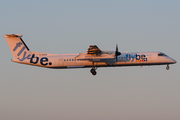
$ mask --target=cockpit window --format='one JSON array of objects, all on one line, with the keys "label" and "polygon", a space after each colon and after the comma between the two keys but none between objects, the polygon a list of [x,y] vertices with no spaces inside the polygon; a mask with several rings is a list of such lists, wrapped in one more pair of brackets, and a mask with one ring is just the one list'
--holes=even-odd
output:
[{"label": "cockpit window", "polygon": [[159,53],[158,56],[167,56],[167,55],[163,53]]}]

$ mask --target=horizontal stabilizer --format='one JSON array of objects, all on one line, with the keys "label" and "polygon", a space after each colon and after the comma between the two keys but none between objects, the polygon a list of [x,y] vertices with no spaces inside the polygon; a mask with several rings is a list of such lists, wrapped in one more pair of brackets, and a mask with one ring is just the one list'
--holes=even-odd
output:
[{"label": "horizontal stabilizer", "polygon": [[10,37],[22,37],[22,35],[20,34],[6,34],[2,36],[5,38]]}]

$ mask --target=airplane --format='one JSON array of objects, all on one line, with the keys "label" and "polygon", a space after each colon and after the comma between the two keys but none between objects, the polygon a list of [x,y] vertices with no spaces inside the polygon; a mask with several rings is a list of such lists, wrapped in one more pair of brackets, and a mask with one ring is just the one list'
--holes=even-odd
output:
[{"label": "airplane", "polygon": [[86,52],[75,54],[54,54],[37,52],[31,51],[22,39],[22,35],[20,34],[6,34],[2,36],[6,39],[6,40],[10,50],[13,57],[12,62],[20,63],[25,64],[42,67],[58,69],[73,68],[91,68],[90,73],[91,71],[92,75],[96,75],[97,74],[96,70],[98,67],[102,67],[129,66],[140,66],[163,65],[167,65],[166,69],[169,70],[169,64],[174,64],[177,62],[176,61],[165,54],[161,52],[142,52],[122,53],[118,51],[118,46],[116,43],[116,50],[114,51],[103,51],[98,48],[97,45],[90,45]]}]

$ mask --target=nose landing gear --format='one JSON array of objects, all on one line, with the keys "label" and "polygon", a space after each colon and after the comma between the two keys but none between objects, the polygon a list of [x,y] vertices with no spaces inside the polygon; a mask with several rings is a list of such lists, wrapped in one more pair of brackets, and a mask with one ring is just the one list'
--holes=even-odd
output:
[{"label": "nose landing gear", "polygon": [[168,63],[166,69],[169,70],[170,68]]}]

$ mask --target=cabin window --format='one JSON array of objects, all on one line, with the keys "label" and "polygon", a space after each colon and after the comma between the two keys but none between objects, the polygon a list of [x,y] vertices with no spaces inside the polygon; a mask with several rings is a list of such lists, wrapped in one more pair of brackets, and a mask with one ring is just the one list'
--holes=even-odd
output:
[{"label": "cabin window", "polygon": [[74,61],[74,59],[71,60]]},{"label": "cabin window", "polygon": [[68,60],[71,61],[71,59]]},{"label": "cabin window", "polygon": [[64,61],[66,61],[65,58]]}]

